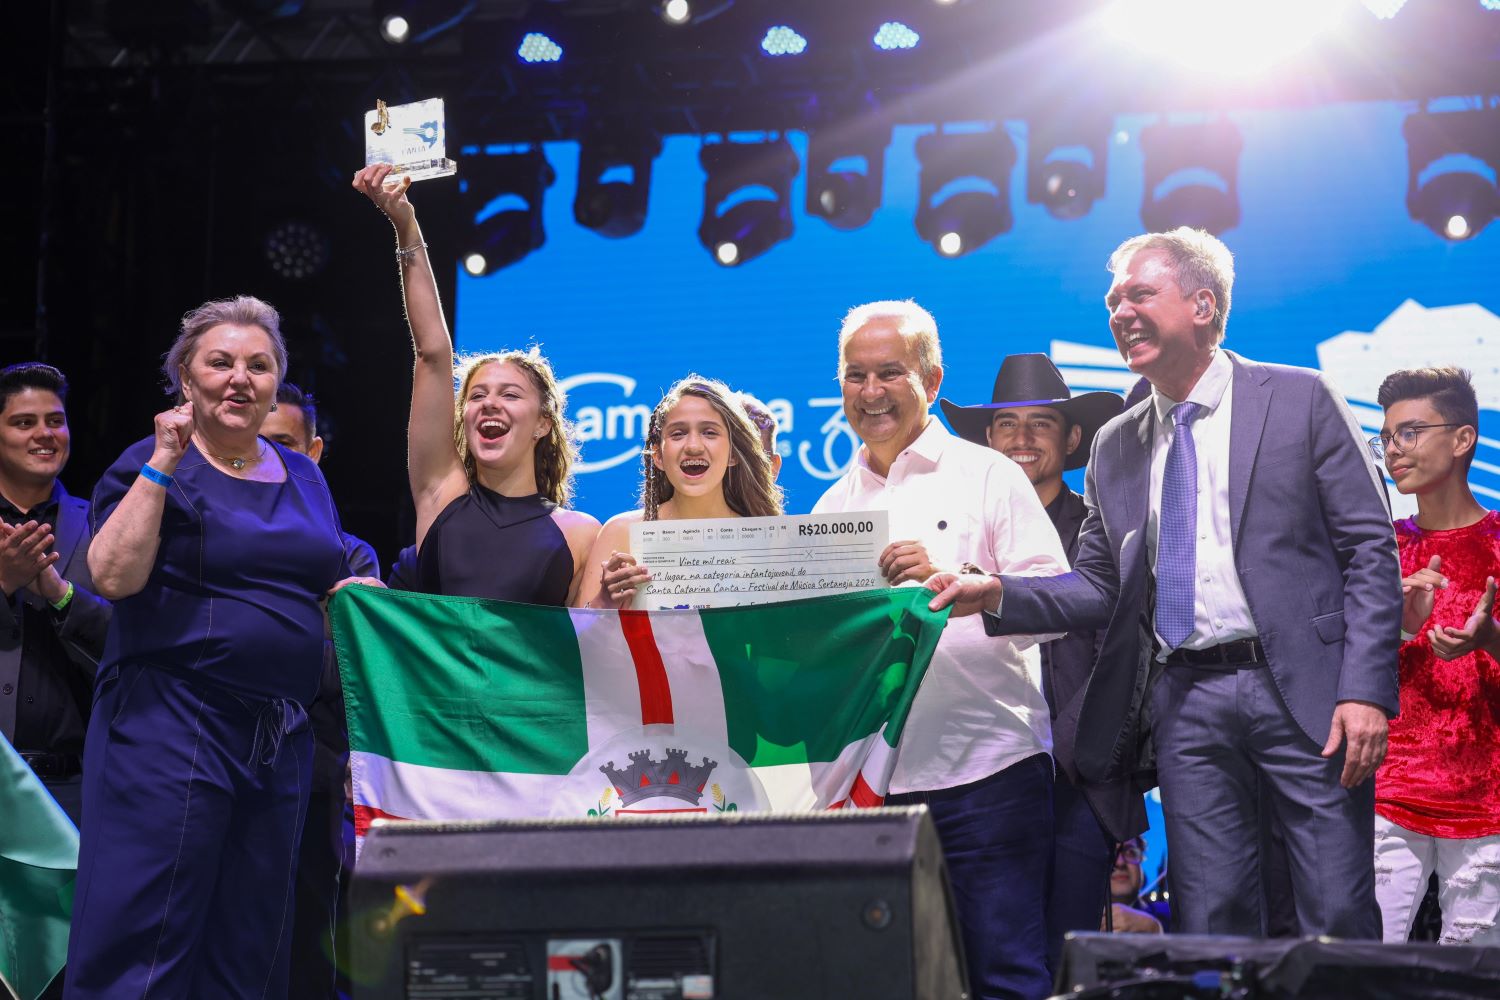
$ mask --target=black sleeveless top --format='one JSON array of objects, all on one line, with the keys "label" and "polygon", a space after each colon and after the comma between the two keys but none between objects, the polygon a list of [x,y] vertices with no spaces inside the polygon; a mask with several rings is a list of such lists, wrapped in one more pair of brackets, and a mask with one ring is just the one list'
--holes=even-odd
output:
[{"label": "black sleeveless top", "polygon": [[475,597],[552,606],[565,606],[575,567],[567,540],[551,515],[557,505],[537,494],[520,497],[506,497],[475,483],[467,493],[455,499],[439,514],[425,536],[417,558],[418,590],[434,594]]}]

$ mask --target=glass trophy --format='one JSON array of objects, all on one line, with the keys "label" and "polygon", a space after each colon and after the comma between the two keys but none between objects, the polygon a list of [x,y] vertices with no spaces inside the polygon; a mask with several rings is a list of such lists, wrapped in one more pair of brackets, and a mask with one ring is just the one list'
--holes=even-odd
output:
[{"label": "glass trophy", "polygon": [[403,175],[416,181],[456,174],[456,162],[446,156],[446,132],[443,99],[434,98],[402,105],[387,106],[384,101],[377,100],[377,107],[365,113],[366,165],[390,162],[394,167],[385,184],[394,186]]}]

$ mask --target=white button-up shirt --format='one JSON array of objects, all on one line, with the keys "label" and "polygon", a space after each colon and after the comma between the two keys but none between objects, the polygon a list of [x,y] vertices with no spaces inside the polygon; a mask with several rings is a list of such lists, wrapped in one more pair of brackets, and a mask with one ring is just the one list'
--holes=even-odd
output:
[{"label": "white button-up shirt", "polygon": [[[1220,349],[1186,399],[1205,407],[1191,424],[1197,462],[1196,549],[1194,629],[1181,647],[1202,650],[1232,640],[1255,637],[1257,633],[1234,562],[1229,495],[1230,433],[1233,398],[1233,364]],[[1150,502],[1147,531],[1148,560],[1155,572],[1164,470],[1175,432],[1170,412],[1178,402],[1153,388],[1152,399],[1156,417],[1150,472]],[[1170,650],[1164,648],[1158,657],[1164,658]]]},{"label": "white button-up shirt", "polygon": [[[918,438],[896,458],[885,478],[871,471],[863,446],[853,467],[824,493],[813,513],[887,510],[892,541],[915,539],[924,545],[933,566],[956,572],[966,561],[989,573],[1044,576],[1067,572],[1068,565],[1056,532],[1028,479],[1016,464],[999,453],[954,436],[933,417]],[[890,788],[893,793],[940,789],[975,782],[1037,753],[1051,751],[1050,715],[1041,691],[1041,667],[1036,642],[1051,636],[986,637],[980,615],[950,619],[940,639],[902,734],[898,759]]]}]

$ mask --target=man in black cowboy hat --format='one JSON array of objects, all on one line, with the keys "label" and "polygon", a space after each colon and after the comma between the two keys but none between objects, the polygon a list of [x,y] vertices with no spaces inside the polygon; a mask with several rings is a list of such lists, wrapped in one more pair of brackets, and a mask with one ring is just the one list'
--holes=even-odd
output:
[{"label": "man in black cowboy hat", "polygon": [[[1087,630],[1074,632],[1041,646],[1043,689],[1052,718],[1055,759],[1059,765],[1054,788],[1055,838],[1046,918],[1049,968],[1055,976],[1066,931],[1097,931],[1106,903],[1115,847],[1144,831],[1147,826],[1141,794],[1129,781],[1088,782],[1079,777],[1074,756],[1079,711],[1097,653],[1096,633]],[[1122,397],[1106,391],[1072,395],[1056,366],[1044,353],[1006,356],[995,380],[991,403],[963,407],[941,399],[946,418],[959,436],[995,449],[1016,462],[1032,483],[1071,561],[1077,555],[1079,533],[1087,511],[1083,498],[1065,485],[1062,472],[1085,466],[1095,432],[1124,409]]]}]

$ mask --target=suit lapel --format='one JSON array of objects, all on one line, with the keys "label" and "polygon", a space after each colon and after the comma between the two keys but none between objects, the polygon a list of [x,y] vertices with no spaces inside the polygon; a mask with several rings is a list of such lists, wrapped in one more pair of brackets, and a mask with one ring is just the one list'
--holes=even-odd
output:
[{"label": "suit lapel", "polygon": [[55,543],[54,548],[58,555],[57,568],[61,571],[66,568],[83,533],[85,525],[84,503],[62,490],[59,502],[57,519],[59,523],[54,526]]},{"label": "suit lapel", "polygon": [[1231,538],[1236,550],[1255,463],[1268,414],[1273,391],[1269,384],[1270,372],[1261,366],[1246,362],[1231,353],[1229,357],[1234,366],[1232,410],[1230,436],[1229,497],[1231,508]]},{"label": "suit lapel", "polygon": [[1140,411],[1119,434],[1122,477],[1122,495],[1128,504],[1126,522],[1123,526],[1122,538],[1132,533],[1137,537],[1144,537],[1150,500],[1150,473],[1151,449],[1155,418],[1154,410],[1149,397],[1140,405]]}]

